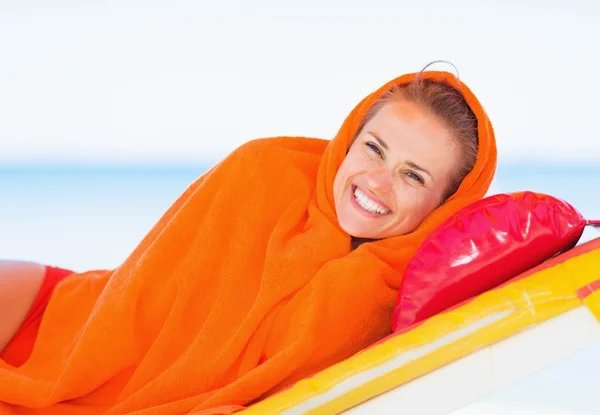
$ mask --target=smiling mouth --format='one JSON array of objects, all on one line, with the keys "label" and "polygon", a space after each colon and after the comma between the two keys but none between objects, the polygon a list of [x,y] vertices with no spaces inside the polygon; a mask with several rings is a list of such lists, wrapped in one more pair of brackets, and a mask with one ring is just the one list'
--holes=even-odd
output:
[{"label": "smiling mouth", "polygon": [[391,213],[391,210],[385,208],[372,200],[365,194],[354,184],[352,187],[353,198],[356,203],[363,209],[368,212],[375,215],[380,215],[382,216]]}]

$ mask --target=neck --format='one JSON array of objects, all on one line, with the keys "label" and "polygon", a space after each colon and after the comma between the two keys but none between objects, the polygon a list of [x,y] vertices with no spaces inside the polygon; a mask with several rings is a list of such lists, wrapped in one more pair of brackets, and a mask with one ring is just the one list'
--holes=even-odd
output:
[{"label": "neck", "polygon": [[351,242],[352,250],[353,250],[357,249],[359,246],[363,244],[363,243],[376,241],[376,239],[351,237]]}]

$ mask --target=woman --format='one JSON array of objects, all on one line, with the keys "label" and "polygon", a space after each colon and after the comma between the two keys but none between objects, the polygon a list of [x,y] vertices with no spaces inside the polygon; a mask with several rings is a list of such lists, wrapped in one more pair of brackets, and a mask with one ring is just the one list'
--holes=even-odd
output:
[{"label": "woman", "polygon": [[[424,238],[448,216],[485,195],[496,168],[496,148],[492,127],[478,100],[464,84],[447,72],[424,71],[395,78],[362,100],[352,111],[333,140],[288,137],[254,140],[240,147],[196,181],[177,200],[119,268],[69,275],[54,287],[52,293],[35,336],[13,336],[25,319],[38,325],[42,314],[25,316],[44,281],[45,268],[34,264],[22,265],[19,278],[5,265],[3,286],[20,299],[3,311],[11,321],[2,328],[7,345],[0,366],[0,413],[138,414],[231,413],[353,354],[390,333],[390,320],[404,268]],[[17,364],[10,364],[6,350],[29,349],[35,339],[34,349]]]}]

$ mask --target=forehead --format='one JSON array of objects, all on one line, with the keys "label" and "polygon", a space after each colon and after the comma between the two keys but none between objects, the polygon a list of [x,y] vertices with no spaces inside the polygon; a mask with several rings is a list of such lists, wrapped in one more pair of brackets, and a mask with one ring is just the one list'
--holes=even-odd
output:
[{"label": "forehead", "polygon": [[419,147],[442,146],[446,147],[454,144],[451,131],[440,119],[422,106],[406,100],[394,100],[383,105],[365,125],[365,131],[378,134],[390,147],[397,146],[412,146]]},{"label": "forehead", "polygon": [[460,157],[459,149],[450,129],[437,117],[420,105],[404,100],[400,100],[385,103],[365,125],[363,133],[376,136],[385,142],[388,148],[388,156],[400,162],[413,162],[425,168],[435,175],[443,175],[450,174],[457,165]]}]

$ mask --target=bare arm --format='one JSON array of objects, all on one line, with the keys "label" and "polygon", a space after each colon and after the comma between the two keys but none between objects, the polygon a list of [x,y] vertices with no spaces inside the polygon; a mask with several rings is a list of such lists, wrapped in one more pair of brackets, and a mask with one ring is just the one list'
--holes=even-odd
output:
[{"label": "bare arm", "polygon": [[12,339],[24,321],[37,295],[43,281],[45,273],[45,266],[41,264],[32,262],[0,260],[0,353]]}]

